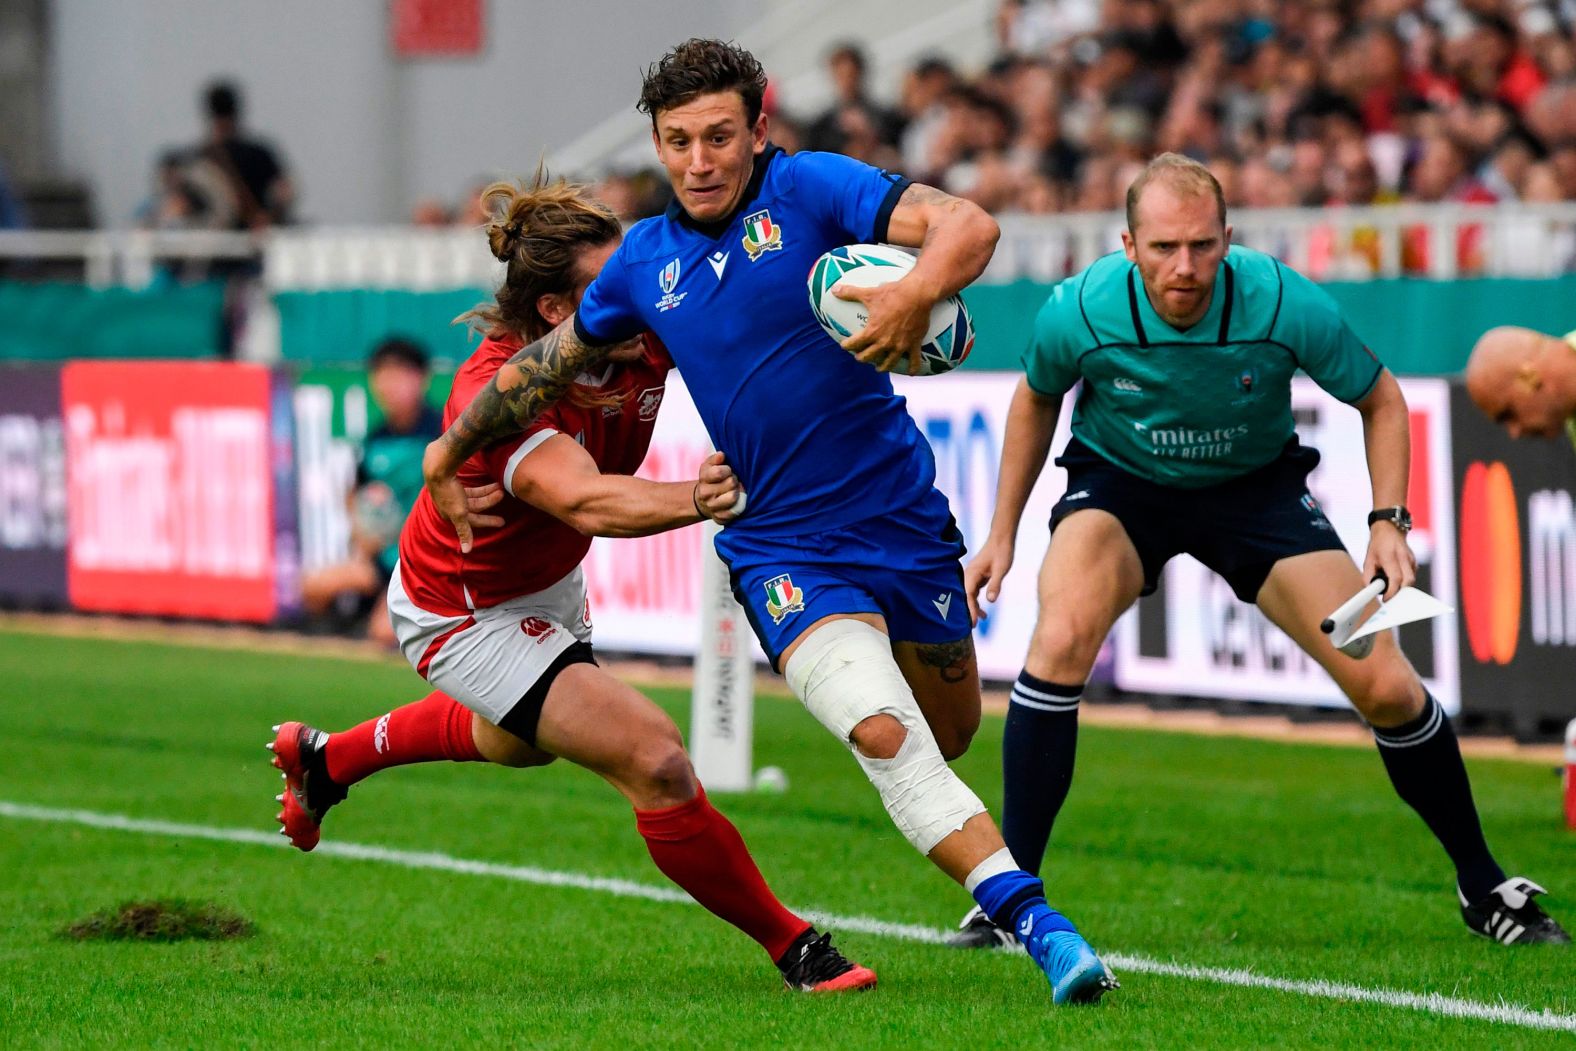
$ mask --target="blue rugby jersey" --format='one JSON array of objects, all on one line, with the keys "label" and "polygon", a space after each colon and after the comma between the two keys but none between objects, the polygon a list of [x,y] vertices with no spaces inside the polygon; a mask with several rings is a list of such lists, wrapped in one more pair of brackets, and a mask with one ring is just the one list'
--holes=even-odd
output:
[{"label": "blue rugby jersey", "polygon": [[582,299],[574,324],[580,337],[593,345],[615,342],[649,329],[668,347],[715,446],[724,452],[750,498],[749,511],[732,529],[771,537],[834,528],[910,506],[935,483],[934,455],[885,375],[855,360],[822,330],[810,309],[806,281],[820,254],[847,243],[881,243],[906,179],[839,155],[818,153],[792,155],[770,146],[756,164],[741,204],[731,216],[714,224],[698,225],[674,202],[665,214],[635,224]]}]

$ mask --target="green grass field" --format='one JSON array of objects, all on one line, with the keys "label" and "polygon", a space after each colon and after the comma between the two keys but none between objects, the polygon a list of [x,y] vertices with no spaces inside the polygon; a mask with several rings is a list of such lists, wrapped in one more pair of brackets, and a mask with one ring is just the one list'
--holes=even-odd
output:
[{"label": "green grass field", "polygon": [[[411,671],[389,664],[0,633],[0,828],[0,1046],[234,1046],[939,1047],[1573,1047],[1576,1034],[1118,967],[1124,986],[1095,1009],[1053,1009],[1045,981],[1021,954],[964,952],[874,933],[840,932],[839,945],[881,973],[876,993],[839,999],[788,995],[754,943],[691,905],[266,846],[19,817],[17,804],[272,834],[278,779],[263,748],[270,724],[293,716],[338,729],[426,692]],[[1468,935],[1459,920],[1444,855],[1395,797],[1371,751],[1086,728],[1073,796],[1060,821],[1047,874],[1052,898],[1104,952],[1132,958],[1528,1008],[1576,1025],[1576,953],[1556,948],[1504,949]],[[792,783],[784,796],[715,797],[740,827],[779,894],[792,906],[936,929],[952,925],[969,902],[895,834],[854,762],[791,700],[768,696],[758,703],[756,763],[782,766]],[[560,764],[530,772],[454,764],[395,770],[359,786],[327,822],[324,840],[664,885],[635,833],[627,805],[588,772]],[[1507,865],[1551,887],[1550,909],[1576,922],[1576,834],[1562,829],[1550,770],[1529,763],[1471,763],[1491,842]],[[60,928],[121,900],[169,896],[211,900],[248,916],[259,930],[244,941],[158,943],[66,941]],[[959,772],[996,808],[1001,719],[989,717]],[[651,691],[687,725],[684,692]]]}]

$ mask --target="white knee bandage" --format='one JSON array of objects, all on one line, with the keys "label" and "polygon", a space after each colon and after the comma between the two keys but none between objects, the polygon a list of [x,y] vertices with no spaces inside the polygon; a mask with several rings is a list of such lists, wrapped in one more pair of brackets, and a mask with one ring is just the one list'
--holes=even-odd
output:
[{"label": "white knee bandage", "polygon": [[[784,669],[789,685],[811,713],[853,751],[899,830],[923,855],[986,808],[946,765],[933,735],[893,657],[888,637],[859,620],[841,619],[824,624],[800,644]],[[850,738],[855,727],[866,718],[881,714],[893,716],[907,732],[897,753],[890,759],[873,759],[860,753]]]}]

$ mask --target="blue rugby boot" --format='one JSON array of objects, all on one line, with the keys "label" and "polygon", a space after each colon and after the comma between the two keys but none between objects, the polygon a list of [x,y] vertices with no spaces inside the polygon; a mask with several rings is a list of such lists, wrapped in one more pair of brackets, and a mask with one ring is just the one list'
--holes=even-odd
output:
[{"label": "blue rugby boot", "polygon": [[1019,868],[989,876],[977,884],[971,892],[984,913],[996,927],[1012,931],[1051,983],[1055,1004],[1097,1003],[1107,991],[1118,987],[1114,977],[1069,920],[1046,903],[1043,885],[1039,879]]},{"label": "blue rugby boot", "polygon": [[[1026,911],[1017,928],[1017,938],[1044,972],[1053,989],[1053,1001],[1057,1004],[1096,1004],[1106,992],[1119,987],[1114,977],[1087,942],[1063,916],[1046,906]],[[1059,919],[1062,925],[1045,922]]]}]

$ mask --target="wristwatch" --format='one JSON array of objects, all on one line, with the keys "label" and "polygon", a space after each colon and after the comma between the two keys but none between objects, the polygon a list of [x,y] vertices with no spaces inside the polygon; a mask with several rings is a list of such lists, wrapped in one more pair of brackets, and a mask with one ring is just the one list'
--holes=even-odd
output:
[{"label": "wristwatch", "polygon": [[1412,517],[1408,509],[1403,505],[1373,510],[1368,514],[1367,523],[1370,527],[1378,521],[1387,521],[1391,523],[1404,535],[1410,532],[1412,528]]}]

